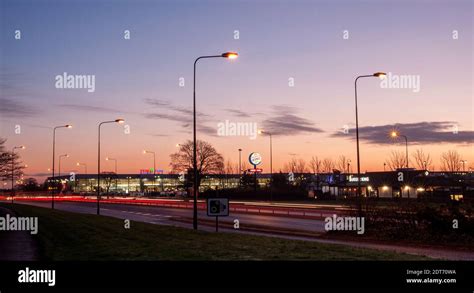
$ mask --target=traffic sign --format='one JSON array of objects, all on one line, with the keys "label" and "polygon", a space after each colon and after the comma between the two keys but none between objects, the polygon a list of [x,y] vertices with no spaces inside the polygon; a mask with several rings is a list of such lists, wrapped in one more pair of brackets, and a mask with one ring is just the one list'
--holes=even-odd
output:
[{"label": "traffic sign", "polygon": [[229,214],[229,205],[228,198],[210,198],[208,199],[207,200],[207,215],[210,216],[217,216],[215,217],[222,216],[228,216]]},{"label": "traffic sign", "polygon": [[248,172],[253,173],[260,173],[264,170],[260,168],[254,168],[252,169],[247,169]]}]

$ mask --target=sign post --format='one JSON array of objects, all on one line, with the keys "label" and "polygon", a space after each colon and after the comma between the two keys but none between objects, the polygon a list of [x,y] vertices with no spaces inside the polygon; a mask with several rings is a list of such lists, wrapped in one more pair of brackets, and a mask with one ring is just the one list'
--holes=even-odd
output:
[{"label": "sign post", "polygon": [[216,222],[216,232],[218,232],[218,220],[220,216],[228,216],[229,214],[229,202],[228,198],[210,198],[208,199],[207,200],[207,216],[215,216]]},{"label": "sign post", "polygon": [[249,156],[249,162],[254,166],[253,170],[255,171],[254,174],[254,190],[256,193],[257,189],[257,174],[258,172],[257,165],[261,164],[262,160],[262,158],[260,154],[256,152],[252,152]]}]

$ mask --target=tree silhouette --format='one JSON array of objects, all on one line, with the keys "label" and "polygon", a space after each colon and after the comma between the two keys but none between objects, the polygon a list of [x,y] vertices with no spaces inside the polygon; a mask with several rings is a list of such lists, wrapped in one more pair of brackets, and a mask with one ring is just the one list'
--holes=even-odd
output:
[{"label": "tree silhouette", "polygon": [[394,170],[406,167],[406,156],[404,152],[398,151],[392,151],[388,161],[387,163],[390,169],[393,170]]},{"label": "tree silhouette", "polygon": [[317,174],[321,172],[322,166],[322,162],[317,156],[313,156],[310,161],[309,163],[309,167],[312,172],[312,173]]},{"label": "tree silhouette", "polygon": [[453,172],[458,171],[461,169],[461,157],[459,153],[454,150],[450,150],[447,152],[442,153],[441,158],[441,170],[444,171],[449,171]]},{"label": "tree silhouette", "polygon": [[1,180],[6,181],[4,180],[11,181],[12,179],[12,168],[13,170],[13,179],[20,178],[23,174],[23,170],[25,167],[20,159],[20,155],[17,153],[13,153],[10,151],[5,151],[4,143],[7,141],[5,139],[0,138],[0,176]]},{"label": "tree silhouette", "polygon": [[[200,186],[202,174],[219,174],[224,168],[224,160],[222,155],[218,153],[212,145],[205,141],[197,140],[197,162],[198,184]],[[191,169],[193,171],[193,142],[189,140],[182,144],[179,145],[179,151],[170,155],[171,162],[170,165],[173,173],[186,172]]]},{"label": "tree silhouette", "polygon": [[337,164],[337,169],[342,172],[345,173],[345,172],[349,172],[348,168],[350,160],[346,156],[342,155],[340,156],[339,156]]},{"label": "tree silhouette", "polygon": [[415,161],[417,168],[421,170],[427,170],[431,168],[432,166],[432,160],[429,154],[425,154],[423,150],[424,149],[417,149],[413,155],[412,155]]},{"label": "tree silhouette", "polygon": [[322,169],[324,173],[332,173],[335,167],[335,164],[333,160],[329,158],[325,158],[322,162]]}]

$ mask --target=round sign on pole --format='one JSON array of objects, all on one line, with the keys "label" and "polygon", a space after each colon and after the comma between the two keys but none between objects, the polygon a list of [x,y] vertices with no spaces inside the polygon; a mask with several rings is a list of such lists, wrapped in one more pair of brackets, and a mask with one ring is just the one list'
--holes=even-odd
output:
[{"label": "round sign on pole", "polygon": [[252,165],[256,166],[260,164],[262,160],[262,158],[260,154],[256,152],[252,152],[249,156],[249,161]]}]

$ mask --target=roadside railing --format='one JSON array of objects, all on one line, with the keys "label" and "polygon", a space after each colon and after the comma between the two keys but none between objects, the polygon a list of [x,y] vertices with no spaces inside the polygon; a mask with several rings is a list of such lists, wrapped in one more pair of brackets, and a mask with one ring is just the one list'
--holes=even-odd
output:
[{"label": "roadside railing", "polygon": [[[312,219],[318,219],[318,220],[330,217],[334,214],[346,214],[347,212],[339,210],[324,210],[313,208],[291,207],[280,207],[258,204],[260,205],[253,205],[250,203],[234,203],[230,202],[230,212],[236,213],[255,214],[282,217],[286,217]],[[125,198],[102,198],[100,203],[107,204],[117,204],[134,205],[153,206],[169,208],[193,209],[193,202],[191,201],[164,199],[147,199]],[[56,196],[54,201],[61,202],[79,202],[96,203],[96,198],[84,196]],[[45,196],[44,194],[40,196],[15,196],[14,201],[51,201],[51,196]],[[206,210],[206,202],[201,200],[197,204],[199,210]],[[0,195],[0,200],[11,200],[11,196]]]}]

